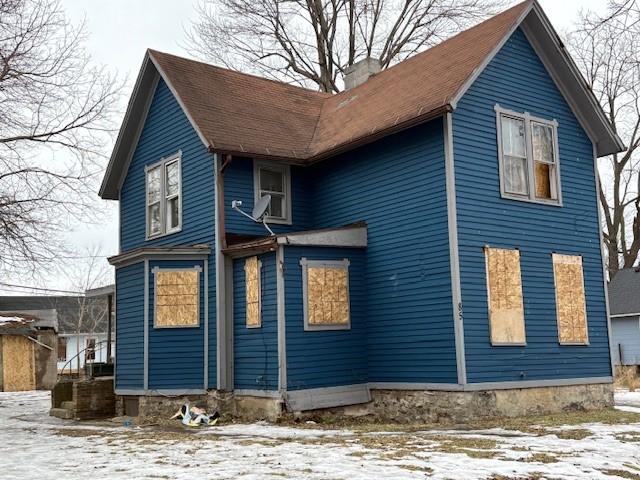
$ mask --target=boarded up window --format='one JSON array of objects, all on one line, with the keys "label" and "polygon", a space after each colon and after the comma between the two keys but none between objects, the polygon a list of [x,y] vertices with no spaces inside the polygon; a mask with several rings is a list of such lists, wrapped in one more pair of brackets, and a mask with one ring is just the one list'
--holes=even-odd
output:
[{"label": "boarded up window", "polygon": [[309,262],[305,265],[306,271],[306,325],[308,329],[314,329],[349,328],[350,322],[348,266],[347,261],[331,263],[315,262]]},{"label": "boarded up window", "polygon": [[199,311],[198,307],[199,297],[199,272],[194,269],[189,270],[158,270],[155,274],[156,287],[155,320],[154,327],[194,327],[199,325]]},{"label": "boarded up window", "polygon": [[491,342],[495,345],[524,344],[526,340],[525,334],[524,313],[520,264],[520,252],[516,250],[492,248],[485,248],[487,272],[488,298]]},{"label": "boarded up window", "polygon": [[553,254],[553,262],[559,337],[560,344],[588,344],[588,336],[585,299],[582,260],[582,256],[576,256]]},{"label": "boarded up window", "polygon": [[260,263],[257,257],[250,257],[245,260],[245,276],[246,298],[246,328],[259,328],[261,325],[261,310],[260,299],[261,295],[260,288]]},{"label": "boarded up window", "polygon": [[36,386],[35,375],[35,370],[34,343],[30,340],[22,336],[12,335],[4,335],[0,336],[2,352],[2,363],[3,389],[8,392],[15,391],[20,391],[35,390]]}]

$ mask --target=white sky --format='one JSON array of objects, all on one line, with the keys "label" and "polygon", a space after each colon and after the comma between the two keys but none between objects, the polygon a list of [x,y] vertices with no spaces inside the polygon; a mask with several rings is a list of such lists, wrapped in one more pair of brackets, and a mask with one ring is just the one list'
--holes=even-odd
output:
[{"label": "white sky", "polygon": [[[62,4],[73,23],[85,21],[89,35],[87,47],[95,62],[103,64],[129,80],[125,94],[128,99],[146,48],[150,48],[185,56],[185,31],[195,17],[195,7],[197,0],[110,0],[106,1],[62,0]],[[117,212],[115,202],[109,202],[108,213],[97,225],[80,226],[69,234],[69,243],[80,251],[100,244],[105,255],[117,254]],[[604,0],[539,0],[558,32],[568,30],[581,9],[600,9],[605,4]],[[71,288],[68,284],[54,274],[45,284],[52,288]],[[124,114],[126,98],[121,108]]]}]

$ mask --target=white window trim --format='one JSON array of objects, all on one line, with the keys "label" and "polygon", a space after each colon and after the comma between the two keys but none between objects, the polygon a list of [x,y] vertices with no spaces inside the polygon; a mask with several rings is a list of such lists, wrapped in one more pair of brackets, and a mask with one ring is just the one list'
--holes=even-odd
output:
[{"label": "white window trim", "polygon": [[292,225],[292,211],[291,188],[291,171],[289,165],[270,162],[260,161],[254,160],[254,168],[253,172],[254,184],[254,205],[261,198],[260,179],[259,170],[263,168],[282,172],[284,175],[284,199],[283,204],[284,214],[284,218],[267,216],[266,220],[271,223],[277,224]]},{"label": "white window trim", "polygon": [[[175,329],[196,328],[200,328],[200,316],[201,318],[200,304],[202,267],[198,266],[193,267],[177,268],[171,268],[155,267],[152,269],[153,277],[153,329]],[[182,325],[158,326],[156,321],[157,315],[157,273],[162,271],[175,271],[173,272],[193,271],[197,271],[197,287],[198,291],[197,306],[197,317],[198,323],[195,325]]]},{"label": "white window trim", "polygon": [[[245,271],[245,327],[248,329],[258,329],[262,328],[262,292],[261,288],[262,276],[262,262],[258,257],[257,261],[258,279],[258,287],[257,285],[258,293],[258,318],[259,322],[258,325],[248,325],[247,322],[246,299],[246,268]],[[246,258],[245,260],[245,268],[246,266]]]},{"label": "white window trim", "polygon": [[[351,324],[350,288],[349,271],[350,262],[348,259],[338,260],[310,260],[304,257],[299,261],[302,268],[303,296],[304,331],[321,331],[344,330],[351,330]],[[308,315],[308,267],[324,268],[342,268],[346,270],[347,274],[347,300],[349,315],[349,320],[347,324],[339,325],[310,325]]]},{"label": "white window trim", "polygon": [[[146,224],[145,235],[145,239],[149,240],[180,232],[182,229],[183,205],[182,184],[182,174],[181,161],[182,151],[178,152],[170,156],[163,158],[152,164],[145,166],[145,220]],[[177,161],[179,182],[178,186],[179,210],[179,217],[177,227],[167,230],[166,222],[167,218],[166,212],[168,196],[166,192],[166,166]],[[148,172],[156,168],[160,168],[160,232],[151,234],[150,227],[148,185]]]},{"label": "white window trim", "polygon": [[[560,161],[558,141],[558,124],[557,120],[550,120],[533,116],[528,112],[517,112],[502,108],[500,105],[495,105],[494,109],[496,113],[497,142],[498,150],[500,185],[501,198],[533,203],[561,207],[563,206],[562,195],[560,169]],[[502,147],[502,134],[501,117],[506,116],[524,121],[525,127],[525,140],[527,167],[528,195],[522,195],[506,192],[504,183],[504,163]],[[555,159],[557,200],[548,200],[535,197],[535,177],[532,142],[532,122],[553,127],[554,155]]]}]

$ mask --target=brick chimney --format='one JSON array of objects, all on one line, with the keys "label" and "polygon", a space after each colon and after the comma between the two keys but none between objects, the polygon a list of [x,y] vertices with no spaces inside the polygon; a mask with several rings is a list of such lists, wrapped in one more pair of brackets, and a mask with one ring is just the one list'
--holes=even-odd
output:
[{"label": "brick chimney", "polygon": [[365,82],[371,77],[381,71],[380,63],[378,59],[367,57],[346,68],[344,77],[345,89],[348,90],[360,85]]}]

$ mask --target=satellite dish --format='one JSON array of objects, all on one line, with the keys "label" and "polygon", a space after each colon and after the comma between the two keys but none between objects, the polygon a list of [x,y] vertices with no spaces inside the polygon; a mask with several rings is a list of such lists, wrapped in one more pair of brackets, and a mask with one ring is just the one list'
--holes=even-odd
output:
[{"label": "satellite dish", "polygon": [[271,195],[267,194],[260,198],[254,207],[251,216],[240,208],[242,205],[242,201],[238,200],[233,200],[231,203],[232,208],[257,223],[262,223],[271,236],[275,235],[266,222],[267,215],[267,211],[270,205]]},{"label": "satellite dish", "polygon": [[271,195],[267,194],[262,196],[255,205],[253,209],[252,214],[253,219],[257,221],[261,221],[267,212],[268,208],[269,208],[271,199]]}]

